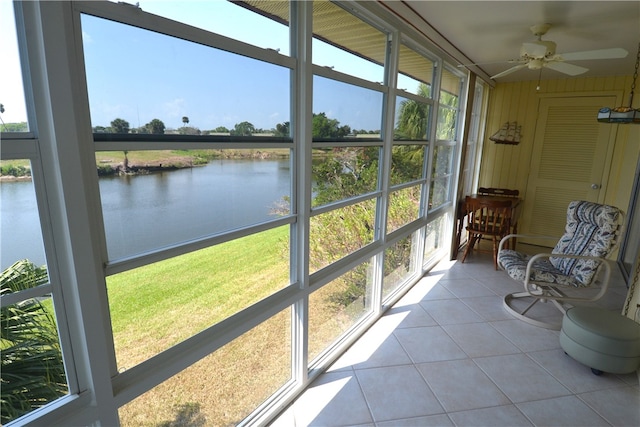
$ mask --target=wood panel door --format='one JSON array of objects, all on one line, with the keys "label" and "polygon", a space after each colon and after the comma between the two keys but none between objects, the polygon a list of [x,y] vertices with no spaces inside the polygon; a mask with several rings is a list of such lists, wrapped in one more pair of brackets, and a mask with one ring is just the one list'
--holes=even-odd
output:
[{"label": "wood panel door", "polygon": [[550,97],[540,99],[538,119],[535,130],[529,178],[525,197],[525,204],[519,228],[523,234],[554,236],[561,236],[566,222],[566,209],[571,200],[603,201],[609,172],[617,126],[596,121],[597,112],[602,106],[613,105],[617,102],[615,95],[573,97]]}]

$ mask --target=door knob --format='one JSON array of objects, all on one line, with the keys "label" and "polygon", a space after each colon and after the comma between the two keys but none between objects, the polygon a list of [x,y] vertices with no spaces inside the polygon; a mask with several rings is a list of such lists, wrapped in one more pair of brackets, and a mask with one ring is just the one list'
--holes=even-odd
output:
[{"label": "door knob", "polygon": [[599,189],[600,186],[597,184],[593,183],[592,185],[591,183],[591,188],[595,190],[598,189]]}]

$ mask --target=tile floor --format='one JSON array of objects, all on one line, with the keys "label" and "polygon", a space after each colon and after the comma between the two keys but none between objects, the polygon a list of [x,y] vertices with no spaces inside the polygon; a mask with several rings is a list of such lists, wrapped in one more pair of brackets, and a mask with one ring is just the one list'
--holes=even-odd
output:
[{"label": "tile floor", "polygon": [[[502,307],[502,297],[507,293],[518,291],[522,286],[513,281],[502,271],[494,271],[491,258],[474,252],[465,262],[443,262],[424,277],[272,423],[273,427],[298,426],[640,426],[640,390],[637,374],[594,376],[589,369],[565,355],[559,344],[559,332],[532,326],[514,318]],[[622,308],[627,290],[616,270],[613,287],[599,305],[618,310]],[[561,318],[560,312],[545,303],[538,315]]]}]

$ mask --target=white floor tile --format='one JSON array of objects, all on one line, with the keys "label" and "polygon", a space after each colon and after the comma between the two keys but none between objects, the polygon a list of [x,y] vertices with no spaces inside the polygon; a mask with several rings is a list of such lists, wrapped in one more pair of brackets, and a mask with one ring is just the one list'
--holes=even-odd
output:
[{"label": "white floor tile", "polygon": [[352,372],[340,371],[321,375],[301,396],[292,406],[295,419],[295,426],[340,426],[367,423],[373,421],[368,407],[356,378]]},{"label": "white floor tile", "polygon": [[422,301],[437,300],[445,300],[456,299],[455,295],[443,286],[437,285],[431,288],[429,292],[425,294],[423,298],[418,302]]},{"label": "white floor tile", "polygon": [[509,400],[487,376],[484,372],[477,367],[470,358],[462,360],[428,363],[417,365],[417,367],[446,411],[451,412],[488,407],[503,405],[511,403]]},{"label": "white floor tile", "polygon": [[[270,425],[278,427],[323,426],[359,427],[500,426],[588,426],[593,425],[640,426],[640,387],[637,374],[594,376],[590,370],[563,353],[559,343],[559,332],[534,326],[516,319],[502,307],[505,294],[522,290],[522,285],[512,280],[502,271],[494,271],[491,255],[474,253],[466,263],[443,261],[424,277],[354,344],[289,407]],[[614,272],[611,292],[598,305],[611,309],[621,309],[627,289]],[[542,315],[561,318],[560,311],[547,305],[540,307]]]},{"label": "white floor tile", "polygon": [[454,425],[447,415],[442,414],[436,415],[403,419],[396,419],[394,420],[376,423],[376,427],[453,427]]},{"label": "white floor tile", "polygon": [[421,302],[420,304],[430,316],[434,318],[440,325],[465,323],[482,322],[483,320],[479,315],[457,299],[447,299],[449,300],[426,301]]},{"label": "white floor tile", "polygon": [[504,393],[515,403],[569,395],[571,392],[537,364],[523,353],[514,355],[496,356],[473,359],[475,362]]},{"label": "white floor tile", "polygon": [[505,272],[500,272],[503,273],[499,276],[493,277],[483,280],[484,286],[491,290],[498,296],[503,297],[508,294],[516,292],[525,291],[522,283],[517,282],[510,278]]},{"label": "white floor tile", "polygon": [[626,385],[618,376],[609,374],[597,375],[591,374],[590,368],[576,361],[566,354],[560,349],[529,353],[530,357],[553,375],[559,381],[566,387],[574,393],[581,393],[613,387],[618,387]]},{"label": "white floor tile", "polygon": [[481,426],[504,427],[525,427],[534,425],[513,405],[502,406],[480,409],[452,413],[448,414],[456,426],[461,427],[476,427]]},{"label": "white floor tile", "polygon": [[536,351],[554,349],[560,348],[559,337],[560,332],[534,326],[517,319],[490,322],[491,327],[492,326],[524,352]]},{"label": "white floor tile", "polygon": [[578,397],[584,401],[610,423],[615,426],[640,426],[640,391],[635,387],[622,387],[591,392],[578,395]]},{"label": "white floor tile", "polygon": [[417,370],[414,366],[398,366],[391,367],[357,370],[356,373],[375,422],[445,413],[443,409]]},{"label": "white floor tile", "polygon": [[398,340],[414,363],[418,363],[447,360],[463,359],[468,357],[465,352],[447,335],[441,327],[427,327],[400,329],[396,330],[394,333]]},{"label": "white floor tile", "polygon": [[469,297],[491,296],[496,294],[484,286],[478,281],[474,279],[451,279],[449,280],[441,280],[439,284],[444,287],[458,298]]},{"label": "white floor tile", "polygon": [[513,316],[504,309],[503,304],[503,298],[496,295],[491,296],[468,298],[462,298],[459,300],[469,307],[475,312],[482,317],[483,321],[512,320]]},{"label": "white floor tile", "polygon": [[348,368],[358,369],[409,364],[413,363],[410,358],[393,334],[386,336],[387,337],[369,333],[359,340],[336,361],[331,368],[332,371],[337,369]]},{"label": "white floor tile", "polygon": [[418,304],[410,304],[412,305],[395,306],[389,310],[385,316],[401,315],[403,316],[402,321],[398,324],[397,328],[407,328],[425,326],[436,326],[437,322]]},{"label": "white floor tile", "polygon": [[507,339],[488,324],[484,323],[475,323],[471,324],[443,325],[445,331],[462,349],[471,358],[479,357],[520,353],[520,349],[515,346]]},{"label": "white floor tile", "polygon": [[565,396],[557,398],[515,404],[536,426],[565,426],[569,427],[580,426],[609,426],[609,423],[601,417],[581,400],[574,396]]}]

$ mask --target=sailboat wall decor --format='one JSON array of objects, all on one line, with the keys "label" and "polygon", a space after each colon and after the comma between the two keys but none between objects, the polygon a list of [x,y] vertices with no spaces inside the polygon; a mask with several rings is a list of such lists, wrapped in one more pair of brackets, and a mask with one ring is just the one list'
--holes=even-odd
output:
[{"label": "sailboat wall decor", "polygon": [[494,142],[500,144],[508,144],[515,145],[519,144],[521,137],[521,127],[515,122],[506,122],[499,131],[492,135],[489,139]]}]

